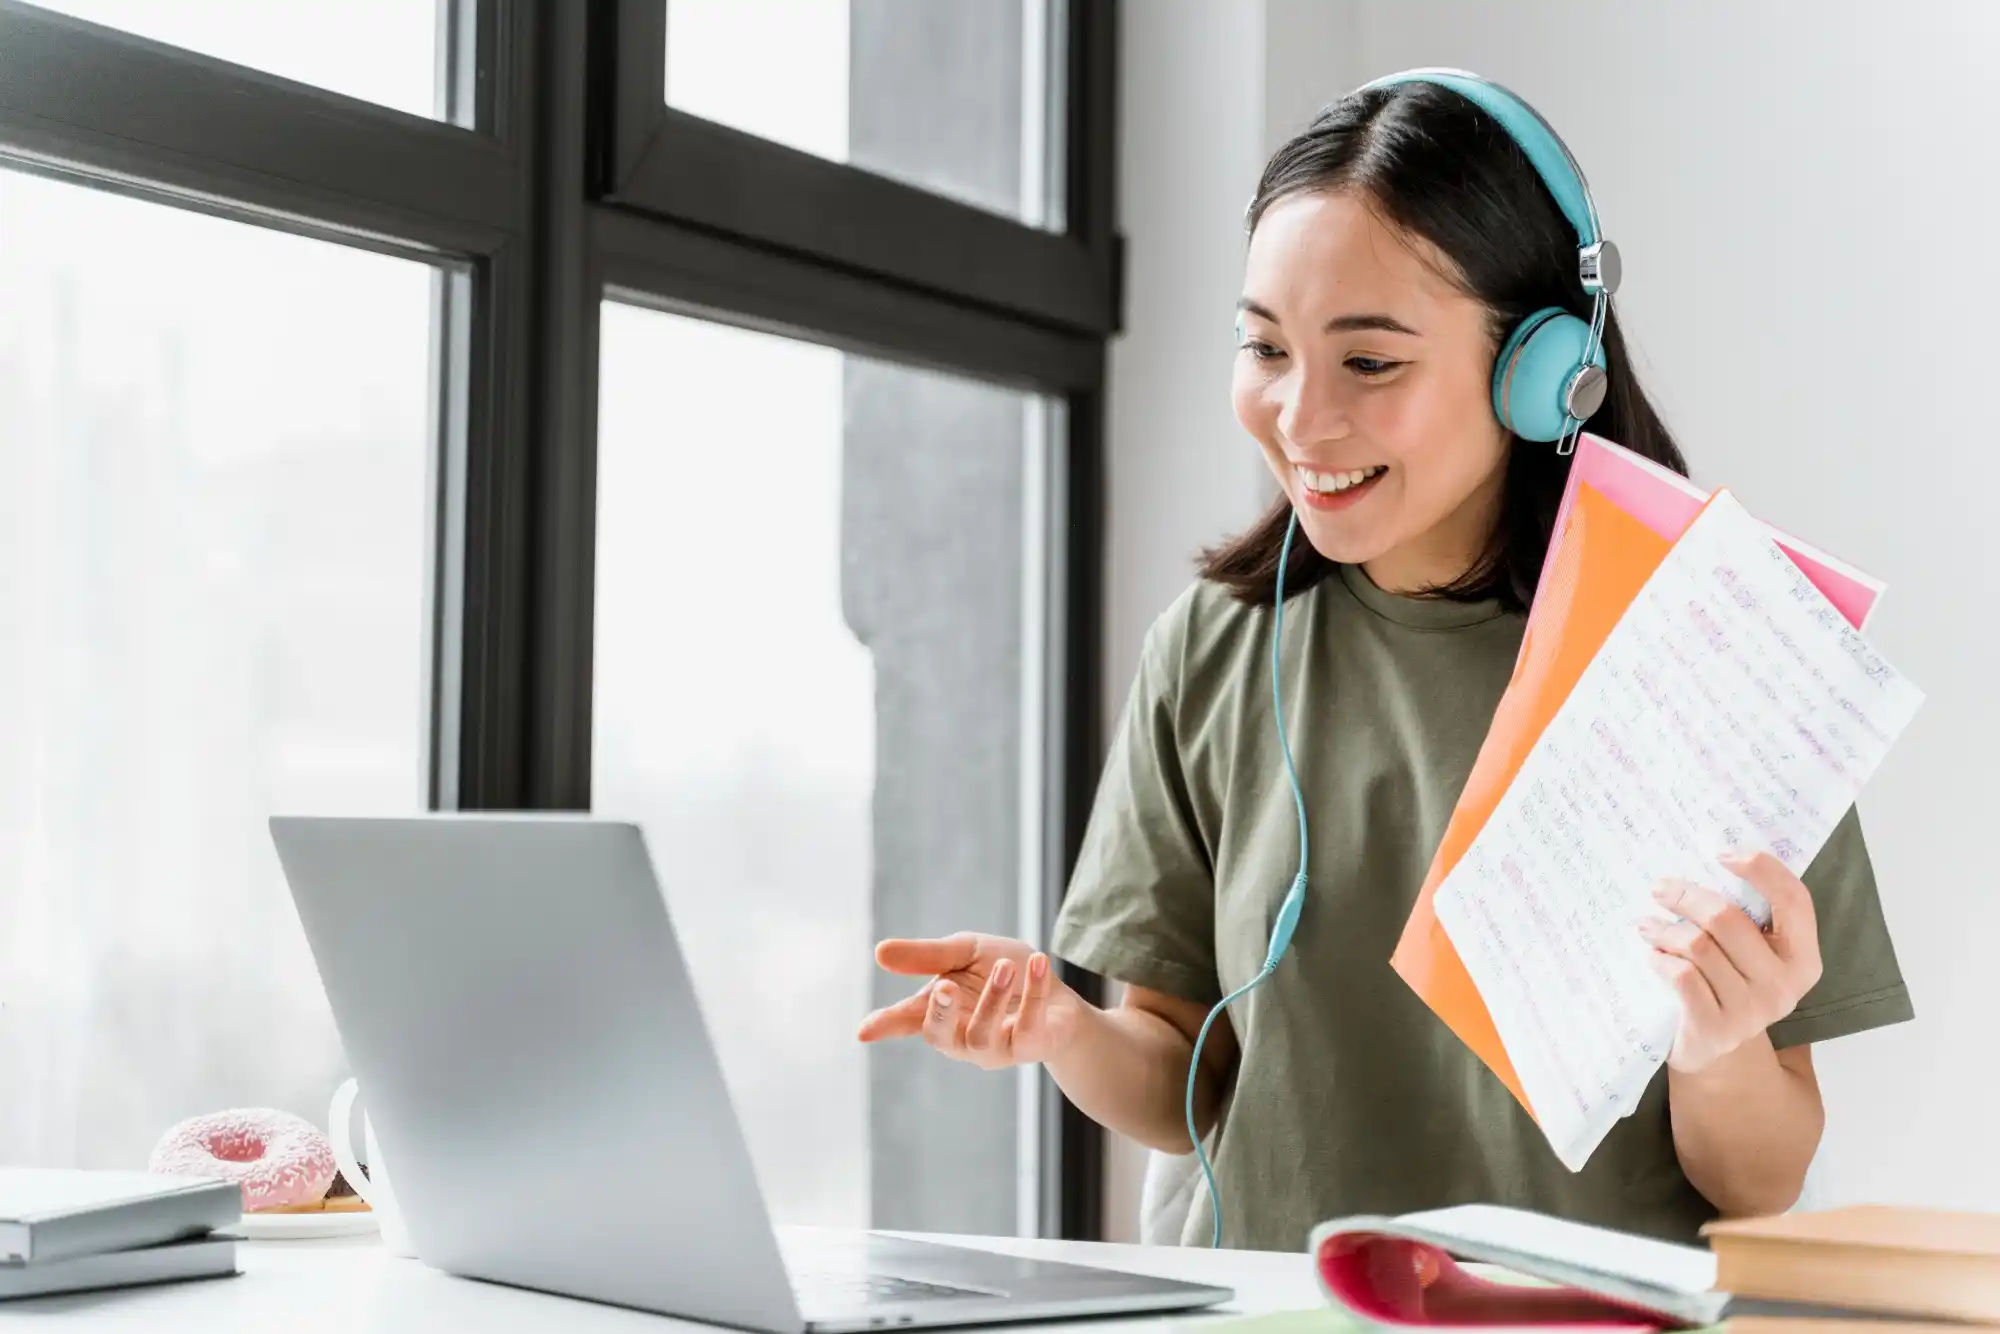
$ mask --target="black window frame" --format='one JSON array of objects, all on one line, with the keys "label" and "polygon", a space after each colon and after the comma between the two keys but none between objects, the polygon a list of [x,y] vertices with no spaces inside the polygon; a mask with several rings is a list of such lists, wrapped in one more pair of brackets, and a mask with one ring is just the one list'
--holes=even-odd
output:
[{"label": "black window frame", "polygon": [[[1061,799],[1051,834],[1064,876],[1074,864],[1101,757],[1100,679],[1105,341],[1120,328],[1122,255],[1114,217],[1117,0],[1066,0],[1064,231],[1048,232],[849,166],[831,162],[675,111],[664,100],[665,0],[441,0],[439,61],[448,117],[420,117],[10,0],[0,0],[0,164],[437,265],[436,430],[442,472],[433,576],[432,807],[512,810],[589,809],[599,302],[615,298],[1050,394],[1066,404],[1060,709]],[[1042,1234],[1083,1240],[1101,1236],[1101,1133],[1044,1080]],[[1096,979],[1070,970],[1070,980],[1094,997]]]},{"label": "black window frame", "polygon": [[667,5],[658,0],[609,0],[602,6],[609,45],[609,131],[599,136],[592,166],[603,199],[635,211],[771,246],[1060,329],[1107,337],[1119,328],[1121,263],[1112,215],[1110,82],[1095,73],[1115,64],[1115,16],[1112,6],[1087,0],[1059,5],[1066,69],[1063,231],[1045,231],[872,172],[859,170],[683,112],[666,101]]}]

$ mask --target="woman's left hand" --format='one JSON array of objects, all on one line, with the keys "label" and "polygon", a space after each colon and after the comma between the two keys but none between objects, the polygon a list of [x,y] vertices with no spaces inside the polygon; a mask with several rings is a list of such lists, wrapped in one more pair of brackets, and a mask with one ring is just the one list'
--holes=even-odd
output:
[{"label": "woman's left hand", "polygon": [[1653,893],[1660,905],[1686,920],[1676,923],[1642,918],[1639,932],[1653,946],[1653,966],[1680,996],[1682,1016],[1668,1064],[1685,1075],[1701,1070],[1790,1014],[1822,974],[1815,915],[1808,887],[1775,857],[1761,853],[1747,857],[1723,857],[1722,866],[1757,888],[1772,908],[1772,926],[1766,931],[1733,902],[1714,890],[1680,881],[1663,882]]}]

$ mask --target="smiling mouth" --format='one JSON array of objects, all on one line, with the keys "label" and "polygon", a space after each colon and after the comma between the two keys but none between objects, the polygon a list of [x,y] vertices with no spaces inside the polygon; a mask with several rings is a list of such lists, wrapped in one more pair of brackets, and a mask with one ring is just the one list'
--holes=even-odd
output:
[{"label": "smiling mouth", "polygon": [[1384,465],[1337,472],[1321,471],[1295,465],[1295,470],[1306,490],[1316,496],[1330,497],[1363,487],[1388,470]]}]

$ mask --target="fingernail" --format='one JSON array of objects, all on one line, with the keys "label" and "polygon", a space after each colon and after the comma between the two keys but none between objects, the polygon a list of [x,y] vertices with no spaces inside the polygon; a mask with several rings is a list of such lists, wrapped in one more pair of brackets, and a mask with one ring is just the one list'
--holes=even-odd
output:
[{"label": "fingernail", "polygon": [[1721,864],[1730,869],[1734,869],[1747,863],[1753,859],[1754,854],[1748,851],[1732,849],[1723,853],[1718,860]]},{"label": "fingernail", "polygon": [[934,1001],[940,1009],[948,1008],[954,1003],[953,990],[949,983],[940,983],[934,990]]},{"label": "fingernail", "polygon": [[1669,904],[1677,899],[1679,891],[1674,885],[1662,883],[1654,886],[1651,892],[1652,897],[1657,901],[1664,904]]},{"label": "fingernail", "polygon": [[1029,973],[1031,981],[1040,981],[1047,972],[1048,962],[1046,956],[1041,954],[1037,954],[1032,956],[1029,962]]},{"label": "fingernail", "polygon": [[1014,966],[1011,960],[1003,960],[995,965],[992,976],[993,985],[998,988],[1004,989],[1012,983],[1014,975]]}]

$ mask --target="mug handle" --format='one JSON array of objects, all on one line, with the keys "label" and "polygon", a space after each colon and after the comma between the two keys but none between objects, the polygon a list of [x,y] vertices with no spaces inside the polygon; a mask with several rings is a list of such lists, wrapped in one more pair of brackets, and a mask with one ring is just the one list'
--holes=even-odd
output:
[{"label": "mug handle", "polygon": [[341,1084],[334,1094],[329,1111],[329,1140],[337,1165],[350,1188],[372,1209],[377,1207],[377,1201],[371,1198],[368,1191],[368,1180],[359,1163],[353,1148],[351,1126],[353,1105],[358,1091],[358,1081],[352,1077]]}]

